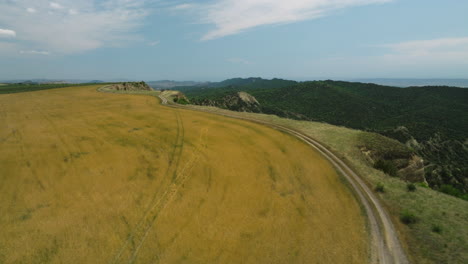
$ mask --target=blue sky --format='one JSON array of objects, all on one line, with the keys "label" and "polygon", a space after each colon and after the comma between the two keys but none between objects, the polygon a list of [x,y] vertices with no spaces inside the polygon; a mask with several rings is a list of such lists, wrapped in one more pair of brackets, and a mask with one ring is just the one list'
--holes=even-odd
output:
[{"label": "blue sky", "polygon": [[275,77],[301,80],[321,78],[341,79],[360,78],[468,78],[468,1],[456,0],[228,0],[185,1],[173,0],[79,0],[0,0],[0,80],[38,78],[71,79],[109,79],[122,78],[140,80],[158,80],[163,79],[180,80],[215,81],[233,77],[257,76],[267,78]]}]

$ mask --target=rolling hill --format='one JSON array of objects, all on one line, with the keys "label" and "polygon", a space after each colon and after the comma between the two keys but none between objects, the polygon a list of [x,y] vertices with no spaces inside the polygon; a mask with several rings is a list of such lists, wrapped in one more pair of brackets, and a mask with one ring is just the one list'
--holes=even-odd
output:
[{"label": "rolling hill", "polygon": [[[0,227],[0,263],[257,263],[368,263],[369,243],[366,219],[355,196],[329,162],[312,148],[290,135],[258,124],[205,113],[162,106],[156,97],[151,97],[155,91],[139,91],[141,95],[104,93],[96,90],[104,85],[93,85],[0,95]],[[136,93],[131,89],[120,89],[126,85],[117,85],[119,93]]]},{"label": "rolling hill", "polygon": [[250,93],[260,104],[249,110],[291,118],[324,122],[364,130],[373,131],[394,138],[407,145],[426,160],[426,179],[431,187],[466,199],[468,190],[468,168],[466,162],[468,158],[468,90],[462,88],[435,86],[399,88],[366,83],[357,83],[338,81],[330,81],[296,82],[277,79],[269,80],[254,78],[232,79],[207,87],[186,87],[180,88],[189,98],[193,104],[218,106],[238,111],[236,104],[227,108],[224,99],[241,91]]}]

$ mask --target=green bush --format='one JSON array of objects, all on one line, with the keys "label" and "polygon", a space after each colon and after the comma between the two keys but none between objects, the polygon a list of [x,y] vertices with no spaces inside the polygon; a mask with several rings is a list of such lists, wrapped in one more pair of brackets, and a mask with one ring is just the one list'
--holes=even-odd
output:
[{"label": "green bush", "polygon": [[445,184],[446,185],[442,185],[439,190],[442,192],[447,194],[450,195],[458,197],[461,196],[461,192],[457,189],[455,188],[451,185]]},{"label": "green bush", "polygon": [[424,182],[420,182],[422,183],[418,183],[418,187],[419,186],[423,188],[429,188],[428,184]]},{"label": "green bush", "polygon": [[374,163],[374,168],[378,169],[391,176],[396,177],[397,175],[398,170],[397,168],[393,162],[388,160],[379,159],[379,160]]},{"label": "green bush", "polygon": [[414,224],[418,221],[418,218],[412,213],[408,211],[403,211],[402,213],[401,211],[400,218],[401,222],[407,225]]},{"label": "green bush", "polygon": [[375,188],[375,191],[383,193],[385,192],[385,188],[383,184],[382,183],[378,183]]},{"label": "green bush", "polygon": [[431,230],[433,231],[431,232],[439,233],[439,235],[442,231],[442,227],[439,225],[433,225]]},{"label": "green bush", "polygon": [[416,190],[416,185],[412,183],[408,183],[407,186],[407,190],[411,192],[417,191]]},{"label": "green bush", "polygon": [[187,99],[182,98],[178,100],[177,103],[180,104],[186,105],[190,103],[186,100]]},{"label": "green bush", "polygon": [[468,194],[466,193],[462,193],[462,192],[451,185],[445,184],[446,185],[442,185],[439,189],[439,191],[449,195],[457,197],[468,201]]}]

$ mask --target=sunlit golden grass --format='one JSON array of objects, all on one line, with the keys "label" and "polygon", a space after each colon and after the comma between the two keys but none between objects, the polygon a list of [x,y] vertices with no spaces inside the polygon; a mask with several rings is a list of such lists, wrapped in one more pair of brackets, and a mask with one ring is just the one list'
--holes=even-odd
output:
[{"label": "sunlit golden grass", "polygon": [[210,114],[161,106],[157,98],[149,96],[102,93],[95,91],[99,86],[55,89],[28,93],[0,95],[0,263],[279,263],[366,263],[368,259],[368,237],[363,216],[357,201],[328,162],[309,147],[293,137],[260,125]]}]

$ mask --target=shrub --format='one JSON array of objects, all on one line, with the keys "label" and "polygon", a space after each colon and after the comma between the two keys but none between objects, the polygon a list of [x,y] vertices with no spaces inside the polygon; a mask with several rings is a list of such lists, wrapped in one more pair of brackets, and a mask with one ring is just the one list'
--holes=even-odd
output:
[{"label": "shrub", "polygon": [[185,105],[190,103],[184,98],[182,98],[178,100],[177,102],[178,104],[182,104]]},{"label": "shrub", "polygon": [[439,190],[442,192],[447,194],[450,195],[458,197],[461,196],[461,192],[457,189],[451,185],[445,184],[441,186]]},{"label": "shrub", "polygon": [[385,192],[385,188],[383,184],[382,183],[378,183],[375,188],[375,191],[383,193]]},{"label": "shrub", "polygon": [[420,182],[422,183],[418,183],[418,187],[419,186],[423,188],[429,188],[428,184],[424,182]]},{"label": "shrub", "polygon": [[396,177],[397,175],[398,170],[394,163],[392,161],[380,159],[374,163],[374,168],[378,169],[391,176]]},{"label": "shrub", "polygon": [[408,183],[407,186],[407,190],[411,192],[417,191],[416,190],[416,185],[412,183]]},{"label": "shrub", "polygon": [[418,218],[412,213],[408,211],[403,211],[402,213],[401,211],[400,219],[403,223],[407,225],[414,224],[418,221]]},{"label": "shrub", "polygon": [[439,235],[442,231],[442,227],[440,225],[436,225],[436,224],[432,226],[432,232],[439,233]]}]

